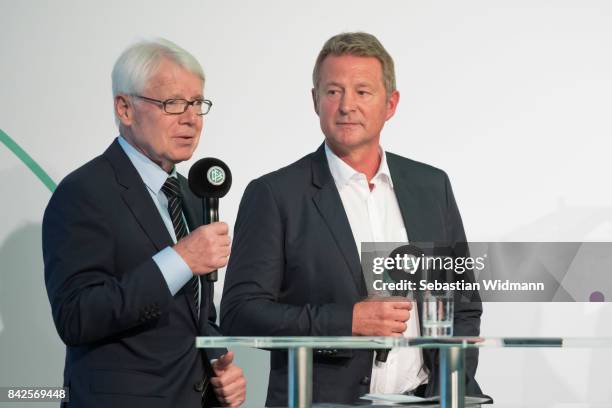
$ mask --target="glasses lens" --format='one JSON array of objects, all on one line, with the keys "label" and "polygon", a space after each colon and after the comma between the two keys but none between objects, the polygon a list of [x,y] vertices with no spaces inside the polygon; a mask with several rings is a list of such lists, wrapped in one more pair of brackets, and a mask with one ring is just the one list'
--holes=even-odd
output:
[{"label": "glasses lens", "polygon": [[200,115],[204,115],[208,113],[212,104],[209,100],[199,100],[189,101],[182,99],[172,99],[165,101],[164,107],[165,105],[165,112],[171,114],[181,114],[185,112],[191,104],[194,113]]},{"label": "glasses lens", "polygon": [[206,114],[206,105],[200,100],[196,100],[194,101],[193,102],[193,108],[195,113],[199,115],[203,115]]},{"label": "glasses lens", "polygon": [[204,100],[201,104],[201,113],[202,115],[206,115],[209,112],[212,105],[212,102],[208,100]]},{"label": "glasses lens", "polygon": [[180,114],[186,111],[187,105],[188,102],[185,100],[177,99],[175,100],[169,100],[165,102],[165,110],[167,113],[174,114]]}]

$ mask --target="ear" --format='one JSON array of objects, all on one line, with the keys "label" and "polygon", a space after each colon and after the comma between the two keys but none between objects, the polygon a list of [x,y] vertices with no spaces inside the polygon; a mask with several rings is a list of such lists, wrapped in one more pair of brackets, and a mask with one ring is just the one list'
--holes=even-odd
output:
[{"label": "ear", "polygon": [[121,123],[125,126],[130,126],[133,122],[133,116],[134,112],[133,107],[131,102],[126,95],[117,95],[114,100],[114,106],[116,115]]},{"label": "ear", "polygon": [[315,88],[313,88],[312,87],[311,92],[313,103],[314,109],[317,115],[319,115],[318,100],[318,96],[317,92]]},{"label": "ear", "polygon": [[387,110],[385,118],[385,121],[390,119],[390,118],[394,116],[400,97],[399,91],[395,90],[390,96],[387,101]]}]

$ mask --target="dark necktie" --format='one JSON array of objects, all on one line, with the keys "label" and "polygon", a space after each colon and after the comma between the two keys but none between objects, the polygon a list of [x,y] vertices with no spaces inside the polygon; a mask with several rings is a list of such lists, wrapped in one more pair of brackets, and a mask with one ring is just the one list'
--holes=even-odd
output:
[{"label": "dark necktie", "polygon": [[[168,200],[168,209],[175,233],[177,242],[184,237],[188,235],[187,228],[182,215],[182,201],[179,183],[177,178],[169,177],[161,188]],[[194,290],[194,303],[199,317],[199,292],[200,288],[198,276],[194,276],[190,282]]]}]

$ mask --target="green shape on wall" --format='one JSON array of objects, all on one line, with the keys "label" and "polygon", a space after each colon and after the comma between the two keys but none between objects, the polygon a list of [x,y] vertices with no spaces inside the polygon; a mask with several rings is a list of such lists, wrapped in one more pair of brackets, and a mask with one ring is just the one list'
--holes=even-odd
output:
[{"label": "green shape on wall", "polygon": [[56,183],[51,178],[29,154],[24,150],[12,139],[3,131],[0,128],[0,140],[18,159],[22,161],[47,188],[52,192],[56,189]]}]

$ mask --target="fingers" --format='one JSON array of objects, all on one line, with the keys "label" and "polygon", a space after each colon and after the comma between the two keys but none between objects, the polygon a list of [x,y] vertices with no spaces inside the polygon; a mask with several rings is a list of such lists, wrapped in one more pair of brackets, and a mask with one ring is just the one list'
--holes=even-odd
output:
[{"label": "fingers", "polygon": [[228,234],[224,236],[222,236],[219,241],[220,246],[222,246],[229,247],[231,243],[231,239]]},{"label": "fingers", "polygon": [[223,371],[229,366],[232,364],[234,357],[234,353],[230,351],[229,351],[225,354],[224,354],[216,360],[213,364],[213,368],[215,372],[216,374],[218,370],[222,372]]},{"label": "fingers", "polygon": [[410,311],[406,310],[401,310],[395,309],[387,313],[386,318],[389,320],[403,322],[409,320],[410,316]]},{"label": "fingers", "polygon": [[410,301],[403,301],[399,302],[386,302],[389,304],[395,309],[411,310],[413,307],[412,302]]},{"label": "fingers", "polygon": [[407,324],[402,322],[392,321],[385,321],[372,335],[381,336],[401,337],[407,328]]},{"label": "fingers", "polygon": [[223,222],[216,222],[205,225],[217,234],[220,235],[227,235],[229,232],[229,228],[227,223]]},{"label": "fingers", "polygon": [[392,335],[398,335],[398,336],[402,334],[406,331],[407,327],[407,324],[403,322],[393,322],[392,326],[391,327],[391,331]]},{"label": "fingers", "polygon": [[380,316],[383,320],[387,320],[398,321],[403,322],[408,320],[410,316],[410,311],[412,308],[411,302],[381,302],[379,312]]},{"label": "fingers", "polygon": [[391,321],[390,326],[391,336],[401,336],[407,329],[407,322],[410,318],[410,311],[412,308],[412,302],[393,302],[391,311],[388,314],[388,319]]},{"label": "fingers", "polygon": [[220,376],[211,378],[210,382],[217,391],[218,395],[227,398],[232,395],[242,392],[243,388],[246,383],[242,377],[242,372],[237,366],[233,366],[236,370],[232,369]]},{"label": "fingers", "polygon": [[217,397],[221,403],[227,406],[238,406],[244,402],[246,397],[246,381],[244,377],[243,372],[239,367],[231,363],[233,360],[233,353],[229,352],[214,363],[213,366],[216,376],[211,379],[211,384]]},{"label": "fingers", "polygon": [[218,400],[223,406],[234,407],[239,407],[245,402],[246,398],[246,391],[241,391],[234,394],[226,396],[225,397],[217,393],[216,394]]},{"label": "fingers", "polygon": [[203,272],[205,273],[213,272],[212,271],[223,267],[227,265],[228,259],[231,251],[230,246],[225,246],[219,248],[215,254],[210,256],[209,262],[210,264],[208,269]]},{"label": "fingers", "polygon": [[370,301],[366,301],[355,304],[353,312],[353,317],[352,334],[357,335],[388,336],[400,336],[406,331],[407,327],[406,323],[410,318],[410,312],[413,306],[411,302],[405,300],[403,301],[382,301],[376,302]]},{"label": "fingers", "polygon": [[246,399],[246,387],[239,387],[236,392],[230,393],[225,393],[217,388],[213,388],[214,391],[217,398],[224,406],[237,407],[241,405]]},{"label": "fingers", "polygon": [[174,247],[176,251],[183,259],[194,274],[199,275],[206,274],[223,267],[227,265],[231,250],[231,240],[228,234],[229,228],[227,224],[223,222],[216,222],[211,224],[200,226],[178,242]]}]

